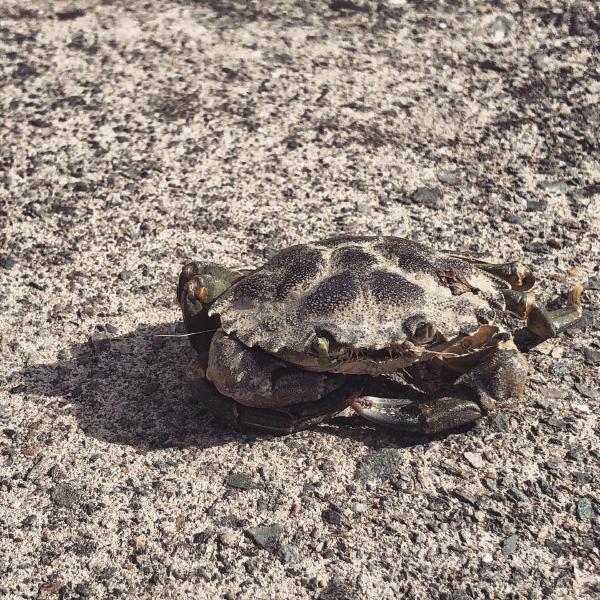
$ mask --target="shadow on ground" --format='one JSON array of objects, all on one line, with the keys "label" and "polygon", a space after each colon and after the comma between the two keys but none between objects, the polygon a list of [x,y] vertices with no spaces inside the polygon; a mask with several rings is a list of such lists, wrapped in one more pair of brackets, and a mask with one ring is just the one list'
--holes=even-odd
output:
[{"label": "shadow on ground", "polygon": [[[244,442],[268,439],[274,436],[251,431],[239,432],[216,418],[206,410],[202,397],[194,396],[187,381],[194,364],[194,353],[186,338],[156,337],[160,334],[171,334],[176,328],[174,323],[157,326],[140,325],[134,332],[121,336],[110,336],[101,332],[92,336],[86,342],[72,346],[64,359],[50,364],[28,366],[22,370],[22,384],[13,390],[56,399],[56,408],[74,411],[81,428],[86,434],[105,442],[132,446],[144,451],[175,447],[215,447],[237,440]],[[369,446],[408,447],[428,443],[432,438],[416,435],[398,434],[371,426],[357,416],[338,416],[314,428],[340,437],[352,438]]]}]

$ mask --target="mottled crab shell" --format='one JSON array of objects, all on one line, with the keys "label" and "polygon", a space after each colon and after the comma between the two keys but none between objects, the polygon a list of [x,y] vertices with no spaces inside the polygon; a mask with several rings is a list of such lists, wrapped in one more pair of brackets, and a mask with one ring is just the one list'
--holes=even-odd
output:
[{"label": "mottled crab shell", "polygon": [[508,284],[462,259],[445,255],[413,241],[395,237],[346,236],[288,247],[274,256],[263,266],[240,280],[215,301],[209,313],[220,315],[222,329],[229,334],[233,334],[247,346],[255,346],[272,353],[288,350],[301,353],[306,352],[315,335],[327,332],[338,344],[353,349],[375,351],[396,346],[410,337],[411,325],[420,320],[429,321],[446,340],[474,332],[482,324],[495,322],[499,311],[504,309],[504,298],[500,290],[508,288]]}]

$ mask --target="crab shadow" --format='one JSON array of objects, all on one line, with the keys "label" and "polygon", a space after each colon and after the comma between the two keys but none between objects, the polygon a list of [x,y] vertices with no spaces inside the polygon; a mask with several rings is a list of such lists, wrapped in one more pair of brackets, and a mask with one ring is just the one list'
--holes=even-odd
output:
[{"label": "crab shadow", "polygon": [[[186,380],[194,365],[194,353],[185,338],[159,337],[180,329],[176,323],[157,326],[141,325],[134,331],[122,336],[112,336],[102,333],[94,334],[85,342],[74,345],[56,363],[27,366],[22,370],[20,392],[54,399],[54,408],[73,411],[83,432],[103,442],[132,446],[142,451],[191,447],[209,448],[238,441],[242,443],[271,439],[276,436],[248,430],[241,432],[220,421],[205,408],[202,397],[195,396]],[[374,427],[355,415],[334,417],[325,423],[308,429],[340,437],[353,439],[371,447],[410,447],[429,443],[433,438],[412,434],[402,434]],[[306,430],[290,436],[306,436]]]}]

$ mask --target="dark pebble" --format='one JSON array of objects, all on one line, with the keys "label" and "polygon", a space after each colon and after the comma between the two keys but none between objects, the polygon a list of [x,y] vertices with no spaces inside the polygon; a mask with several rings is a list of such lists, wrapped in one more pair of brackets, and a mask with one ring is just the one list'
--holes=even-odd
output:
[{"label": "dark pebble", "polygon": [[73,9],[68,9],[61,11],[55,13],[58,20],[63,21],[76,19],[85,16],[85,11],[80,8],[71,8]]},{"label": "dark pebble", "polygon": [[198,532],[194,534],[192,539],[194,544],[201,545],[201,546],[205,545],[208,541],[210,537],[210,536],[207,532],[203,531],[202,532]]},{"label": "dark pebble", "polygon": [[277,543],[283,534],[284,530],[283,526],[279,524],[274,524],[270,526],[256,527],[247,529],[246,532],[258,547],[266,549],[273,548]]},{"label": "dark pebble", "polygon": [[503,541],[502,551],[504,555],[509,556],[515,552],[518,540],[518,535],[514,534],[506,538],[504,542]]},{"label": "dark pebble", "polygon": [[90,516],[92,516],[97,513],[100,509],[99,508],[96,504],[90,503],[86,503],[84,507],[85,512]]},{"label": "dark pebble", "polygon": [[590,25],[594,22],[594,14],[588,7],[583,4],[576,3],[565,11],[563,18],[569,25],[569,34],[572,36],[582,36],[586,37],[594,34]]},{"label": "dark pebble", "polygon": [[227,228],[229,224],[229,221],[225,219],[221,218],[217,218],[212,222],[213,226],[217,231],[221,231]]},{"label": "dark pebble", "polygon": [[119,333],[118,332],[118,328],[115,326],[111,324],[105,324],[105,329],[108,333],[113,334]]},{"label": "dark pebble", "polygon": [[508,416],[502,413],[497,413],[494,417],[492,421],[493,428],[500,432],[507,432],[510,428],[510,420]]},{"label": "dark pebble", "polygon": [[600,351],[592,348],[584,348],[584,355],[586,364],[593,366],[600,364]]},{"label": "dark pebble", "polygon": [[570,374],[571,370],[568,366],[563,363],[553,363],[550,368],[551,373],[559,377],[563,377]]},{"label": "dark pebble", "polygon": [[589,290],[591,290],[600,291],[600,276],[592,276],[594,277],[590,277],[584,287]]},{"label": "dark pebble", "polygon": [[538,481],[538,485],[541,492],[545,494],[545,495],[558,501],[561,501],[562,495],[558,489],[543,479],[541,477]]},{"label": "dark pebble", "polygon": [[142,393],[142,394],[147,396],[150,395],[155,392],[160,388],[160,386],[159,382],[155,381],[150,381],[143,385],[141,389]]},{"label": "dark pebble", "polygon": [[584,485],[590,483],[591,479],[591,478],[590,474],[585,472],[579,471],[578,471],[574,473],[574,474],[576,482],[580,485]]},{"label": "dark pebble", "polygon": [[553,417],[547,417],[549,418],[545,419],[545,423],[554,429],[563,430],[567,429],[568,425],[566,421]]},{"label": "dark pebble", "polygon": [[79,595],[80,598],[89,598],[91,593],[90,590],[89,585],[83,582],[81,582],[76,584],[75,588],[75,592]]},{"label": "dark pebble", "polygon": [[50,496],[53,502],[59,506],[65,508],[72,508],[80,501],[79,492],[73,485],[63,483],[58,483],[50,490]]},{"label": "dark pebble", "polygon": [[517,224],[523,226],[527,224],[527,220],[522,216],[515,213],[507,213],[502,217],[503,221],[512,224]]},{"label": "dark pebble", "polygon": [[471,505],[475,507],[478,507],[478,500],[475,496],[455,490],[454,494],[457,498],[463,502]]},{"label": "dark pebble", "polygon": [[551,552],[557,556],[564,554],[566,549],[564,545],[551,538],[547,538],[544,543],[544,544]]},{"label": "dark pebble", "polygon": [[277,254],[279,250],[275,248],[271,247],[265,247],[262,252],[263,256],[265,260],[269,260],[270,259]]},{"label": "dark pebble", "polygon": [[33,526],[36,522],[37,521],[37,517],[35,514],[31,514],[23,519],[22,522],[22,526],[25,527],[29,527]]},{"label": "dark pebble", "polygon": [[525,493],[515,487],[510,487],[506,493],[509,498],[515,502],[519,503],[520,502],[527,502],[530,500]]},{"label": "dark pebble", "polygon": [[336,526],[341,525],[342,521],[342,516],[337,510],[331,509],[322,511],[322,519],[328,523]]},{"label": "dark pebble", "polygon": [[242,490],[248,490],[253,489],[257,487],[251,476],[245,473],[235,472],[231,472],[227,477],[226,483],[229,487]]},{"label": "dark pebble", "polygon": [[548,247],[546,243],[540,242],[532,242],[524,246],[524,250],[528,252],[540,254],[548,253]]},{"label": "dark pebble", "polygon": [[124,270],[119,273],[118,277],[123,281],[127,281],[131,279],[135,275],[134,271],[128,270]]},{"label": "dark pebble", "polygon": [[355,478],[365,483],[378,484],[383,483],[395,475],[403,461],[403,455],[400,450],[391,448],[386,448],[372,453],[364,458],[358,465],[356,471]]},{"label": "dark pebble", "polygon": [[596,548],[596,542],[594,538],[589,537],[585,537],[581,539],[580,546],[583,549],[587,551],[594,551]]},{"label": "dark pebble", "polygon": [[541,201],[531,200],[527,200],[526,210],[529,212],[543,212],[547,210],[547,203]]},{"label": "dark pebble", "polygon": [[586,522],[590,522],[594,515],[594,509],[591,501],[587,498],[580,498],[577,503],[577,514],[580,520]]},{"label": "dark pebble", "polygon": [[546,469],[556,476],[560,475],[561,470],[563,465],[562,461],[556,458],[551,458],[546,461],[545,465]]},{"label": "dark pebble", "polygon": [[569,451],[567,454],[567,458],[580,462],[584,461],[588,456],[588,452],[586,448],[582,446],[577,446]]},{"label": "dark pebble", "polygon": [[443,196],[441,191],[436,188],[421,187],[414,192],[411,197],[414,202],[425,207],[437,209],[442,208],[442,203],[441,201]]},{"label": "dark pebble", "polygon": [[0,258],[0,267],[4,268],[6,270],[10,270],[16,267],[17,263],[16,259],[10,256],[8,256]]}]

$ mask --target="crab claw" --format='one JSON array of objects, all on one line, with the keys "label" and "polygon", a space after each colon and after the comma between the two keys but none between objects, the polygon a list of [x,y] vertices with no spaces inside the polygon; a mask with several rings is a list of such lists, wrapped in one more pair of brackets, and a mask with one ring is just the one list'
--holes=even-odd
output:
[{"label": "crab claw", "polygon": [[468,393],[464,397],[452,396],[437,398],[431,403],[414,401],[406,399],[392,399],[369,396],[364,396],[353,401],[351,406],[360,416],[379,425],[410,432],[429,434],[433,434],[472,423],[482,417],[483,413],[479,405]]}]

